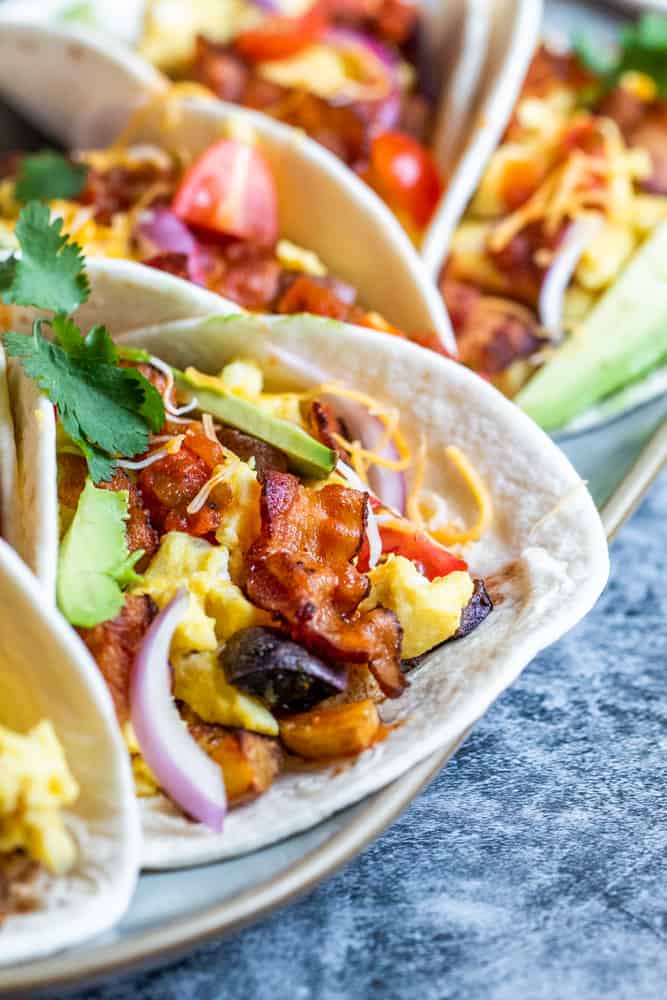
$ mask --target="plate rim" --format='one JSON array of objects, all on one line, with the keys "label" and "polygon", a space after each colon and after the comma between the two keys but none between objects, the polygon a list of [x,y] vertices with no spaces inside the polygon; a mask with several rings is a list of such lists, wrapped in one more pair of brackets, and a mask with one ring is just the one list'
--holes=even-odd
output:
[{"label": "plate rim", "polygon": [[0,997],[6,1000],[13,997],[25,1000],[29,996],[54,995],[48,991],[71,989],[80,990],[114,975],[123,975],[168,964],[212,939],[218,939],[266,916],[284,905],[294,902],[351,860],[388,828],[430,782],[446,762],[455,754],[472,730],[471,725],[454,741],[427,758],[402,777],[365,800],[362,809],[327,839],[279,873],[229,899],[205,908],[185,918],[135,933],[129,938],[113,941],[106,945],[86,950],[66,951],[44,959],[0,970]]}]

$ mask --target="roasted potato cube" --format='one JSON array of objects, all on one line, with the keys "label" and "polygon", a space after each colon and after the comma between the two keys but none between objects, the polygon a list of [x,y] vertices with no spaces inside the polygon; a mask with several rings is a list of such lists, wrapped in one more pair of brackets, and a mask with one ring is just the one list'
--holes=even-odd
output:
[{"label": "roasted potato cube", "polygon": [[293,753],[305,758],[312,759],[354,755],[371,746],[377,739],[380,729],[380,720],[375,703],[369,699],[357,702],[316,709],[282,719],[280,723],[280,737],[285,746]]},{"label": "roasted potato cube", "polygon": [[248,731],[223,727],[219,725],[206,723],[186,708],[182,713],[191,734],[202,749],[222,769],[228,802],[232,806],[248,801],[264,793],[271,785],[281,769],[282,751],[276,739]]}]

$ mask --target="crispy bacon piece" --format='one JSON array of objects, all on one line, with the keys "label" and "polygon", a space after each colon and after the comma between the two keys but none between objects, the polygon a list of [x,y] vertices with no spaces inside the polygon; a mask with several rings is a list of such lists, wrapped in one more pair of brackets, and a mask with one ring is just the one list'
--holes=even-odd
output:
[{"label": "crispy bacon piece", "polygon": [[644,190],[657,195],[667,195],[667,101],[661,100],[653,103],[644,118],[629,133],[628,139],[630,146],[645,149],[651,158],[652,170],[651,175],[643,184]]},{"label": "crispy bacon piece", "polygon": [[121,612],[113,619],[88,629],[78,629],[79,633],[96,662],[110,690],[119,722],[123,724],[129,717],[129,687],[132,665],[141,642],[158,610],[148,595],[127,594]]},{"label": "crispy bacon piece", "polygon": [[271,470],[286,472],[288,465],[285,454],[273,446],[250,435],[223,424],[217,431],[218,441],[244,461],[254,458],[256,465],[257,475],[260,480]]},{"label": "crispy bacon piece", "polygon": [[358,306],[345,300],[336,290],[336,285],[324,278],[318,278],[299,273],[291,275],[292,279],[286,286],[275,304],[275,312],[289,314],[308,312],[313,314],[359,325],[367,325],[367,314]]},{"label": "crispy bacon piece", "polygon": [[271,471],[264,478],[261,503],[262,526],[261,535],[248,550],[246,592],[255,605],[273,613],[281,620],[292,638],[317,654],[336,660],[368,664],[385,695],[396,698],[407,684],[400,669],[401,627],[394,613],[382,607],[360,614],[357,609],[369,590],[369,578],[358,571],[351,561],[359,551],[364,537],[367,512],[365,494],[337,485],[328,485],[319,490],[306,489],[293,475]]},{"label": "crispy bacon piece", "polygon": [[131,167],[116,166],[104,171],[93,169],[89,170],[84,189],[76,200],[84,204],[94,206],[96,221],[109,225],[114,214],[130,210],[148,189],[159,182],[163,182],[165,194],[176,184],[176,175],[172,167],[164,167],[154,162],[144,160]]},{"label": "crispy bacon piece", "polygon": [[224,242],[205,244],[211,263],[211,269],[207,279],[208,288],[250,310],[269,310],[278,291],[282,268],[272,250],[259,246],[248,241],[233,240]]},{"label": "crispy bacon piece", "polygon": [[223,507],[232,499],[229,489],[224,483],[214,488],[202,508],[194,513],[188,513],[187,507],[210,478],[215,466],[225,461],[221,445],[206,436],[198,423],[194,422],[189,427],[180,450],[163,458],[140,471],[138,479],[138,485],[153,522],[161,532],[182,531],[201,537],[213,533],[220,524]]},{"label": "crispy bacon piece", "polygon": [[0,853],[0,928],[5,918],[13,914],[26,913],[38,908],[39,903],[39,894],[38,877],[41,865],[23,851],[18,849],[7,853]]},{"label": "crispy bacon piece", "polygon": [[345,436],[344,429],[340,421],[335,415],[329,405],[319,400],[314,400],[311,405],[309,416],[309,426],[311,434],[318,440],[337,453],[343,461],[348,461],[348,455],[335,439],[334,434]]},{"label": "crispy bacon piece", "polygon": [[[146,557],[152,556],[159,546],[159,536],[152,525],[149,513],[144,506],[140,491],[123,470],[117,469],[110,481],[97,483],[98,488],[114,491],[128,491],[128,519],[126,523],[126,531],[128,548],[131,553],[143,548]],[[80,495],[84,487],[88,469],[82,456],[64,453],[58,458],[58,498],[61,505],[72,510],[76,509]]]},{"label": "crispy bacon piece", "polygon": [[546,340],[537,319],[530,310],[509,300],[483,295],[473,286],[444,278],[441,283],[441,290],[453,323],[459,349],[459,360],[468,367],[480,373],[493,376],[502,372],[517,360],[529,357],[545,344]]}]

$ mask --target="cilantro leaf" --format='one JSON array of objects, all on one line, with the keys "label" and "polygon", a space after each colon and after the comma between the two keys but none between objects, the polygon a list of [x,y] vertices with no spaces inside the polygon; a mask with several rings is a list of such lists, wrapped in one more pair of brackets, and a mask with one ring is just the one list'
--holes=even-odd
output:
[{"label": "cilantro leaf", "polygon": [[83,449],[92,479],[97,482],[109,479],[113,471],[116,456],[132,457],[146,450],[150,441],[150,430],[158,431],[164,423],[164,407],[159,392],[136,370],[119,367],[105,359],[115,350],[107,332],[102,328],[94,328],[86,338],[81,337],[73,323],[64,317],[56,317],[54,324],[61,343],[51,343],[41,333],[42,321],[34,321],[32,338],[9,331],[3,338],[8,355],[19,360],[27,376],[35,380],[57,408],[64,431]]},{"label": "cilantro leaf", "polygon": [[575,40],[574,47],[582,62],[598,76],[606,88],[610,89],[616,86],[625,73],[633,71],[642,73],[650,77],[655,83],[661,97],[667,97],[667,16],[654,13],[646,13],[633,25],[629,25],[621,32],[619,49],[615,52],[606,52],[585,36],[579,35]]},{"label": "cilantro leaf", "polygon": [[66,235],[62,234],[62,219],[51,220],[48,206],[38,202],[30,202],[21,211],[15,230],[21,250],[21,258],[13,256],[0,264],[0,297],[8,304],[26,305],[57,312],[72,312],[88,299],[89,289],[81,248],[76,243],[68,243]]},{"label": "cilantro leaf", "polygon": [[15,197],[22,202],[37,200],[49,201],[53,199],[68,199],[77,197],[81,192],[85,184],[88,171],[86,165],[74,164],[59,153],[47,150],[21,160],[14,191]]},{"label": "cilantro leaf", "polygon": [[93,362],[100,362],[115,365],[118,359],[117,350],[106,328],[102,326],[93,326],[84,339],[77,324],[70,318],[59,312],[50,323],[59,343],[69,355]]}]

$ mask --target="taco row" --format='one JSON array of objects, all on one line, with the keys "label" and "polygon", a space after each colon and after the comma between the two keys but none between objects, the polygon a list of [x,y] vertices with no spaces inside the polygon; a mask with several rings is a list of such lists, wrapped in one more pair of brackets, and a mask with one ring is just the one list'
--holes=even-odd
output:
[{"label": "taco row", "polygon": [[[664,381],[665,299],[660,267],[665,242],[664,165],[667,138],[659,66],[662,19],[650,15],[626,30],[616,56],[603,64],[591,44],[580,43],[577,53],[539,46],[513,110],[509,103],[524,73],[540,5],[514,12],[522,37],[493,86],[479,52],[498,62],[501,24],[463,54],[454,74],[460,92],[466,75],[477,80],[477,103],[496,130],[506,121],[505,134],[487,164],[491,134],[472,135],[444,198],[423,144],[433,143],[437,160],[454,117],[451,92],[438,103],[426,74],[425,39],[434,16],[433,38],[444,32],[433,12],[403,2],[323,4],[319,2],[293,15],[268,12],[251,3],[227,5],[217,21],[207,8],[183,5],[183,22],[163,21],[161,4],[147,4],[137,45],[140,54],[170,77],[150,73],[140,58],[86,48],[92,66],[112,63],[123,82],[124,99],[162,105],[159,127],[147,128],[145,105],[118,136],[119,111],[111,91],[86,98],[54,129],[61,139],[76,133],[77,119],[114,142],[104,150],[73,151],[72,172],[53,170],[53,208],[91,253],[111,254],[165,268],[253,311],[308,311],[408,336],[435,351],[451,353],[494,384],[550,431],[591,423],[660,391]],[[389,269],[379,261],[375,274],[386,274],[381,294],[376,294],[367,251],[374,234],[347,220],[323,237],[339,214],[323,189],[310,199],[294,188],[286,196],[260,138],[270,118],[311,138],[289,168],[297,173],[304,152],[322,146],[350,168],[337,178],[369,211],[380,207],[356,181],[355,173],[382,194],[415,239],[440,202],[424,244],[425,262],[438,283],[454,327],[455,340],[431,290],[412,277],[423,307],[412,310]],[[15,18],[5,31],[9,60],[1,88],[44,124],[43,94],[25,97],[27,65],[11,65],[12,33],[35,32],[56,63],[67,59],[67,32],[60,27],[38,28]],[[50,161],[15,158],[6,163],[0,210],[4,228],[11,231],[22,192],[38,187]],[[302,219],[296,241],[280,222],[286,213]],[[386,212],[376,220],[388,235],[395,232]],[[202,111],[207,95],[224,99]],[[214,120],[225,126],[225,139],[217,135]],[[411,256],[404,242],[399,249],[404,262]],[[202,129],[201,114],[208,114],[211,127]]]},{"label": "taco row", "polygon": [[[243,113],[236,127],[217,105],[166,92],[139,109],[109,148],[65,157],[48,154],[11,161],[0,189],[9,253],[0,264],[1,314],[8,378],[1,394],[3,533],[35,574],[37,585],[10,549],[0,548],[8,636],[0,675],[7,678],[0,719],[0,878],[2,962],[16,960],[74,943],[114,923],[128,902],[138,867],[138,817],[143,829],[141,861],[147,866],[172,867],[234,856],[302,830],[387,783],[470,725],[531,658],[586,613],[605,582],[608,556],[599,518],[583,483],[548,438],[483,380],[446,358],[449,331],[406,254],[374,283],[363,245],[356,249],[363,289],[338,244],[356,235],[312,235],[284,193],[285,133]],[[358,238],[391,228],[371,197],[366,203],[305,140],[301,162],[350,220],[353,207],[365,205]],[[434,341],[418,324],[426,312],[439,350],[424,351],[402,334]],[[69,907],[66,937],[52,912]],[[416,302],[401,305],[400,290],[417,289]]]}]

